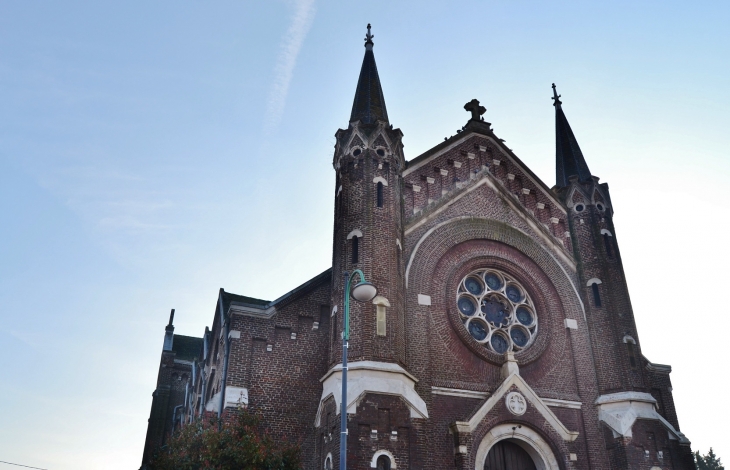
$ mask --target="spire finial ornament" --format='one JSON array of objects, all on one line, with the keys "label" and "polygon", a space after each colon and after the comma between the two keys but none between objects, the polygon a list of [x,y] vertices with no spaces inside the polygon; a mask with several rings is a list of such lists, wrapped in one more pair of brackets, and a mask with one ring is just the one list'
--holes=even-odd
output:
[{"label": "spire finial ornament", "polygon": [[471,120],[477,121],[481,121],[481,116],[486,112],[486,108],[480,105],[480,103],[477,99],[473,99],[464,105],[464,109],[472,114]]},{"label": "spire finial ornament", "polygon": [[367,31],[365,39],[365,45],[366,49],[371,50],[374,44],[372,40],[375,36],[371,34],[371,24],[368,23],[367,27]]},{"label": "spire finial ornament", "polygon": [[558,99],[562,96],[560,95],[558,95],[556,90],[556,86],[553,82],[552,87],[554,95],[552,99],[554,100],[554,106],[558,106],[562,104],[562,102]]}]

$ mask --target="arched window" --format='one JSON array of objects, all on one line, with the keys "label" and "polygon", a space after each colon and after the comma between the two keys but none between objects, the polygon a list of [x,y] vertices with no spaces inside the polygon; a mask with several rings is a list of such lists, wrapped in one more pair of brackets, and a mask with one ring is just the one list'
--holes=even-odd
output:
[{"label": "arched window", "polygon": [[600,307],[602,306],[598,284],[599,283],[594,283],[591,285],[593,297],[595,307]]},{"label": "arched window", "polygon": [[607,257],[612,260],[614,256],[614,247],[612,239],[614,238],[611,232],[605,229],[602,229],[601,232]]},{"label": "arched window", "polygon": [[351,240],[351,261],[354,265],[355,264],[359,262],[359,237],[357,236],[353,236]]},{"label": "arched window", "polygon": [[635,339],[627,334],[623,339],[623,341],[627,347],[627,353],[629,358],[630,366],[635,369],[636,365],[636,343]]},{"label": "arched window", "polygon": [[603,235],[603,239],[606,252],[608,258],[611,259],[613,258],[613,251],[612,247],[611,238],[609,234],[608,233],[604,233]]},{"label": "arched window", "polygon": [[377,184],[377,207],[383,207],[383,183],[379,181]]},{"label": "arched window", "polygon": [[390,470],[391,468],[391,463],[390,458],[386,455],[383,455],[379,456],[376,462],[376,466],[377,470]]}]

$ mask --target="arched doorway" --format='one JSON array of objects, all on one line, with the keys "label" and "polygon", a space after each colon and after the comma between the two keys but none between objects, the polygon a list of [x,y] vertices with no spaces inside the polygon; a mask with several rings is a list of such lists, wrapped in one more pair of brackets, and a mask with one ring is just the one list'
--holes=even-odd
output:
[{"label": "arched doorway", "polygon": [[[504,423],[491,428],[482,439],[477,448],[474,470],[500,470],[504,469],[515,470],[527,469],[532,470],[560,470],[559,465],[550,445],[544,440],[540,434],[523,424],[514,423]],[[505,450],[510,453],[507,457],[511,459],[507,465],[513,464],[518,466],[504,466],[506,461],[502,458],[502,467],[497,466],[491,467],[489,465],[498,465],[500,452],[504,454]],[[524,461],[525,453],[531,461]],[[492,455],[491,451],[496,446],[497,450]],[[519,447],[523,454],[512,446]],[[522,461],[524,465],[530,466],[520,467]]]},{"label": "arched doorway", "polygon": [[537,470],[535,463],[530,455],[519,445],[509,440],[503,440],[496,443],[489,451],[484,466],[484,470]]}]

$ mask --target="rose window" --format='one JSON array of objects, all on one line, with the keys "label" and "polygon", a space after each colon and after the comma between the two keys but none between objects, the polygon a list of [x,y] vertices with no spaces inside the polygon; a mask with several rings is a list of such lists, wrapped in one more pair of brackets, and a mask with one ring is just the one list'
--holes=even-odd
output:
[{"label": "rose window", "polygon": [[466,276],[459,285],[456,302],[458,310],[465,328],[474,339],[488,349],[500,354],[510,351],[517,351],[527,348],[533,341],[537,333],[537,317],[534,306],[525,289],[514,279],[500,271],[488,269],[475,271]]}]

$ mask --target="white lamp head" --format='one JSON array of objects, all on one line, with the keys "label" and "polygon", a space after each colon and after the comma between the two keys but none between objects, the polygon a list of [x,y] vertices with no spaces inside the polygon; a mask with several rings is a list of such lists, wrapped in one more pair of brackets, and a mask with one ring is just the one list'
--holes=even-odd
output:
[{"label": "white lamp head", "polygon": [[351,297],[360,302],[366,302],[370,301],[376,297],[377,293],[377,288],[372,284],[368,282],[360,282],[354,286],[351,290]]}]

